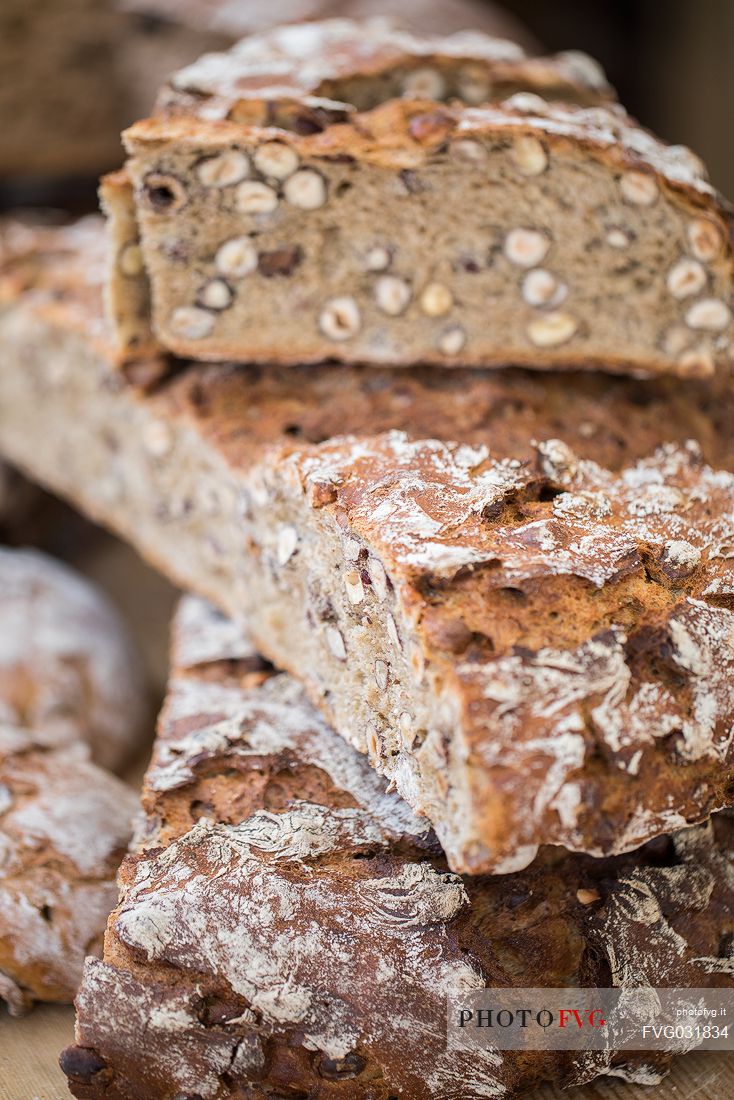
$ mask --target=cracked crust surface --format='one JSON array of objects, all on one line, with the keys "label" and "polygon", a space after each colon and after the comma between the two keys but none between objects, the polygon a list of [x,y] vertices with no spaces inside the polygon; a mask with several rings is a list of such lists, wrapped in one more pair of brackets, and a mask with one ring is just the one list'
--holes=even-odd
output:
[{"label": "cracked crust surface", "polygon": [[6,367],[0,374],[3,403],[14,415],[0,419],[0,445],[10,458],[128,538],[174,579],[248,619],[259,650],[298,677],[341,734],[391,778],[408,801],[429,815],[455,869],[507,871],[531,861],[539,843],[552,842],[596,853],[624,850],[729,803],[731,785],[731,499],[734,458],[727,426],[731,398],[718,383],[639,382],[580,374],[570,378],[520,372],[447,372],[190,367],[149,394],[123,385],[97,351],[25,292],[3,314]]},{"label": "cracked crust surface", "polygon": [[[532,869],[506,877],[462,879],[450,873],[436,843],[396,796],[385,793],[376,774],[329,729],[292,679],[255,667],[246,637],[200,601],[185,600],[174,633],[174,669],[144,796],[144,820],[121,874],[122,895],[109,923],[103,961],[90,960],[77,1003],[76,1044],[61,1055],[74,1095],[83,1098],[167,1100],[192,1091],[207,1100],[247,1094],[383,1100],[398,1094],[410,1100],[476,1100],[515,1094],[543,1081],[583,1083],[609,1070],[630,1080],[659,1081],[669,1057],[446,1052],[444,998],[487,985],[724,985],[729,981],[732,898],[731,824],[724,819],[657,842],[630,856],[598,861],[545,849]],[[192,648],[205,663],[192,665]]]},{"label": "cracked crust surface", "polygon": [[478,366],[588,367],[641,374],[708,375],[731,359],[731,211],[709,184],[701,161],[683,146],[666,146],[605,98],[609,92],[594,65],[575,56],[529,60],[516,47],[472,34],[431,43],[336,21],[290,27],[245,41],[226,54],[209,55],[172,78],[153,116],[125,132],[133,194],[108,205],[114,219],[129,220],[133,204],[140,232],[143,266],[151,283],[153,328],[162,345],[191,358],[291,363],[340,361],[403,366],[418,363]]},{"label": "cracked crust surface", "polygon": [[34,1001],[71,1003],[78,988],[86,956],[101,953],[104,924],[117,896],[116,873],[128,841],[136,800],[130,788],[88,760],[82,746],[51,749],[41,745],[31,732],[4,726],[0,734],[0,995],[13,1015],[27,1011]]}]

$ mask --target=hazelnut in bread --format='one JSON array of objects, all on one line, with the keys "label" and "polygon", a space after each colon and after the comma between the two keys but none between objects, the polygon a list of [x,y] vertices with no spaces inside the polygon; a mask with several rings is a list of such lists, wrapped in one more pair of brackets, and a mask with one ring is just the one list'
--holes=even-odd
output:
[{"label": "hazelnut in bread", "polygon": [[[592,367],[638,374],[709,375],[732,358],[732,248],[729,206],[712,190],[699,159],[682,146],[665,146],[607,99],[611,93],[595,64],[577,57],[526,58],[517,47],[475,34],[425,40],[339,20],[284,28],[244,40],[227,53],[207,55],[169,80],[153,115],[124,134],[144,268],[151,283],[153,330],[163,347],[194,359],[293,364],[326,360],[389,365]],[[120,192],[110,214],[128,220]]]}]

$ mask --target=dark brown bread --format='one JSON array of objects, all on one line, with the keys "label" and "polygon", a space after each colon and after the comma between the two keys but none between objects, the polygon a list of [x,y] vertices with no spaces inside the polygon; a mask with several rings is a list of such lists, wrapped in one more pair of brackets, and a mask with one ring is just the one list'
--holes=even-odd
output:
[{"label": "dark brown bread", "polygon": [[74,263],[66,253],[62,299],[54,291],[53,268],[7,304],[0,320],[5,352],[0,374],[0,448],[7,456],[128,538],[170,576],[235,614],[246,613],[260,651],[299,678],[341,734],[396,783],[403,796],[432,820],[454,870],[512,870],[527,865],[542,842],[598,854],[624,851],[730,803],[732,776],[732,491],[731,398],[722,384],[654,384],[586,376],[547,377],[516,371],[482,373],[311,368],[279,371],[239,367],[186,368],[148,395],[123,384],[86,331],[99,332],[98,313],[87,317],[72,288]]},{"label": "dark brown bread", "polygon": [[394,795],[386,794],[374,772],[328,728],[291,678],[267,674],[234,629],[199,601],[186,601],[177,623],[173,675],[143,798],[145,814],[134,853],[123,863],[121,901],[110,918],[103,961],[89,961],[77,1005],[76,1043],[60,1059],[75,1096],[89,1100],[148,1100],[300,1097],[312,1100],[486,1100],[523,1091],[546,1079],[570,1086],[609,1072],[631,1081],[657,1082],[670,1058],[666,1055],[509,1054],[447,1050],[445,1030],[446,996],[484,986],[645,985],[725,985],[730,982],[732,913],[731,823],[724,819],[659,841],[632,855],[597,861],[545,849],[532,869],[506,877],[462,879],[450,874],[433,838]]}]

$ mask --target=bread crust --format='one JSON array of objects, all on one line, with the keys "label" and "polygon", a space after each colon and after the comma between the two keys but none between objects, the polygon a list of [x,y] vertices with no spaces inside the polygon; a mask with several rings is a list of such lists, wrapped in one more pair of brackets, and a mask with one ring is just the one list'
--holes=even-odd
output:
[{"label": "bread crust", "polygon": [[[450,874],[432,835],[327,726],[291,678],[255,668],[246,641],[201,602],[185,601],[174,631],[174,669],[143,796],[145,815],[133,853],[122,866],[120,902],[110,918],[103,962],[89,961],[77,1003],[76,1045],[61,1054],[74,1096],[126,1100],[194,1094],[207,1098],[303,1093],[314,1099],[383,1100],[398,1094],[409,1100],[476,1100],[522,1092],[544,1081],[578,1085],[610,1070],[630,1080],[660,1080],[668,1055],[525,1054],[446,1051],[444,998],[476,987],[590,984],[667,985],[725,985],[730,960],[717,954],[731,923],[731,827],[726,819],[692,830],[627,856],[598,861],[545,850],[533,868],[509,877],[462,879]],[[204,664],[192,664],[191,633]]]},{"label": "bread crust", "polygon": [[[280,27],[242,39],[230,52],[206,55],[172,76],[162,90],[157,109],[176,112],[177,108],[209,118],[243,117],[248,100],[256,112],[283,101],[324,110],[323,119],[336,119],[411,90],[413,75],[424,73],[427,65],[445,77],[448,87],[432,99],[456,97],[473,104],[504,98],[520,87],[548,98],[589,105],[616,98],[599,64],[575,50],[544,57],[528,57],[520,44],[469,29],[442,36],[413,34],[390,25],[386,20],[332,19]],[[470,75],[478,85],[473,96],[467,85]],[[407,90],[392,83],[407,77]]]}]

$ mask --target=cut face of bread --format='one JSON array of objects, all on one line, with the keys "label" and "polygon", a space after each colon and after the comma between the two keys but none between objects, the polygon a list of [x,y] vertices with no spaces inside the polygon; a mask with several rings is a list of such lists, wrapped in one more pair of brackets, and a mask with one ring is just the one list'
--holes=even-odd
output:
[{"label": "cut face of bread", "polygon": [[56,302],[47,272],[37,294],[26,290],[5,306],[0,323],[5,354],[0,374],[0,447],[11,460],[129,539],[174,580],[207,596],[234,615],[245,614],[260,651],[299,678],[339,732],[394,782],[408,802],[431,818],[454,870],[507,871],[526,865],[543,842],[601,855],[633,848],[652,836],[697,821],[729,802],[732,773],[732,580],[729,562],[734,493],[730,395],[726,386],[558,376],[524,372],[383,371],[190,366],[148,395],[122,383],[79,325],[79,306],[69,294],[70,324],[47,310],[46,293]]},{"label": "cut face of bread", "polygon": [[76,1044],[61,1055],[73,1094],[84,1098],[189,1095],[235,1097],[257,1088],[265,1095],[326,1095],[343,1100],[455,1100],[483,1100],[522,1092],[543,1081],[581,1082],[612,1070],[634,1080],[659,1080],[670,1057],[664,1054],[528,1053],[450,1050],[446,1044],[446,998],[486,986],[607,985],[609,971],[629,985],[717,986],[728,982],[719,948],[731,922],[731,823],[723,820],[676,835],[629,856],[597,861],[545,849],[534,867],[515,876],[463,879],[449,873],[435,839],[396,796],[386,793],[366,762],[329,729],[290,677],[265,673],[234,629],[199,601],[186,601],[175,628],[174,668],[152,763],[145,780],[143,824],[121,872],[122,898],[110,918],[103,961],[89,960],[77,1005]]},{"label": "cut face of bread", "polygon": [[[227,54],[209,55],[175,77],[161,95],[157,115],[130,128],[125,137],[144,266],[151,281],[154,331],[164,347],[194,358],[291,363],[333,360],[393,365],[414,363],[601,367],[613,371],[707,375],[730,357],[732,272],[729,211],[706,181],[699,159],[681,146],[665,146],[635,124],[620,107],[600,105],[605,86],[576,60],[529,60],[473,35],[409,46],[365,40],[341,30],[334,62],[324,50],[331,24],[291,28],[241,44]],[[488,86],[476,101],[511,95],[500,103],[473,108],[455,101],[474,102],[459,86],[471,53]],[[291,54],[294,42],[304,43],[312,63],[296,67]],[[575,105],[546,102],[544,95],[568,97],[577,70]],[[130,219],[120,195],[117,217]]]},{"label": "cut face of bread", "polygon": [[99,194],[102,208],[107,216],[107,245],[105,249],[107,260],[104,285],[105,312],[109,321],[114,352],[121,362],[145,360],[160,355],[160,349],[151,327],[150,285],[144,264],[134,206],[128,177],[123,170],[102,177]]}]

